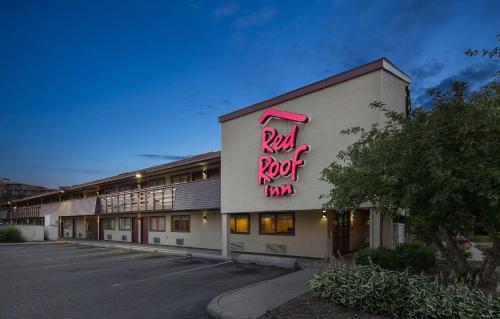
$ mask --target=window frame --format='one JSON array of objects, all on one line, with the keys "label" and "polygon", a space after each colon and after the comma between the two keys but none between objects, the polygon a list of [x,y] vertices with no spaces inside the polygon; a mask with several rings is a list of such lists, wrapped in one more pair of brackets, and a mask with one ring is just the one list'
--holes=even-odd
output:
[{"label": "window frame", "polygon": [[[132,229],[132,222],[130,217],[119,217],[118,220],[118,230],[123,231],[127,231]],[[121,220],[125,220],[126,218],[129,221],[128,226],[128,228],[122,228],[121,221]]]},{"label": "window frame", "polygon": [[[190,233],[191,227],[191,215],[172,215],[171,218],[171,232],[186,233]],[[173,220],[177,217],[187,217],[188,219],[188,230],[186,231],[180,230],[176,230],[174,229],[175,225],[175,221]]]},{"label": "window frame", "polygon": [[[107,230],[115,230],[116,226],[115,218],[110,218],[108,217],[103,220],[105,220],[104,223],[104,229]],[[112,221],[112,226],[114,227],[108,227],[108,223],[106,222],[111,221]]]},{"label": "window frame", "polygon": [[[293,211],[287,211],[285,212],[265,212],[259,213],[259,235],[283,236],[295,236],[295,230],[296,226],[295,219],[295,212]],[[281,215],[288,215],[291,214],[292,216],[293,227],[293,231],[291,232],[279,232],[277,231],[278,227],[277,222],[278,224],[278,216]],[[273,215],[275,216],[276,226],[276,231],[273,233],[262,232],[262,216],[264,215]]]},{"label": "window frame", "polygon": [[[185,173],[173,175],[170,176],[170,180],[171,184],[180,184],[189,182],[191,178],[191,174],[188,172],[186,173]],[[186,181],[184,181],[174,182],[173,179],[179,177],[180,180],[182,176],[187,176],[187,177]]]},{"label": "window frame", "polygon": [[[230,216],[230,233],[233,234],[240,234],[249,235],[251,232],[251,214],[249,213],[231,213]],[[246,232],[240,232],[234,231],[234,233],[231,229],[231,221],[235,216],[243,217],[247,217],[248,221],[248,231]],[[235,231],[236,229],[236,222],[235,224]],[[235,219],[236,221],[236,218]]]},{"label": "window frame", "polygon": [[[166,232],[166,216],[149,216],[149,222],[148,220],[149,226],[148,224],[149,230],[149,231],[154,232]],[[161,231],[158,227],[155,231],[152,226],[152,221],[153,219],[157,219],[157,225],[159,225],[158,221],[161,219],[163,219],[163,228]]]}]

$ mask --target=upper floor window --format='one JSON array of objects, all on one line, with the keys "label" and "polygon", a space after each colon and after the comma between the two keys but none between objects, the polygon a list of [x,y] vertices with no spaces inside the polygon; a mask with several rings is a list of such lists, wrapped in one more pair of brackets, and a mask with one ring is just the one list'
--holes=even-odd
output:
[{"label": "upper floor window", "polygon": [[199,181],[203,180],[203,172],[201,171],[195,171],[197,172],[192,172],[191,175],[191,180],[194,181]]},{"label": "upper floor window", "polygon": [[294,235],[295,231],[295,225],[294,213],[261,213],[259,216],[260,234],[269,235]]},{"label": "upper floor window", "polygon": [[215,168],[209,169],[207,173],[208,173],[208,177],[209,179],[214,178],[220,178],[220,168],[216,167],[218,168]]},{"label": "upper floor window", "polygon": [[151,180],[150,179],[149,186],[152,187],[161,186],[165,185],[165,178],[161,177],[163,178],[159,178]]},{"label": "upper floor window", "polygon": [[175,175],[171,176],[171,183],[174,184],[181,183],[185,183],[189,181],[189,173],[187,173],[183,174]]}]

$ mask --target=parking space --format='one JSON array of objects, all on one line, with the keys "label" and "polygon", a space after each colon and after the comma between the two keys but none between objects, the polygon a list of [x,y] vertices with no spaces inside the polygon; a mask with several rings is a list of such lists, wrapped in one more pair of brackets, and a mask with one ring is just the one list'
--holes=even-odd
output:
[{"label": "parking space", "polygon": [[28,244],[24,245],[0,245],[0,310],[2,318],[197,318],[208,317],[205,312],[206,305],[214,297],[224,292],[256,282],[285,274],[290,271],[280,268],[238,264],[232,262],[174,255],[170,255],[91,247],[72,244]]}]

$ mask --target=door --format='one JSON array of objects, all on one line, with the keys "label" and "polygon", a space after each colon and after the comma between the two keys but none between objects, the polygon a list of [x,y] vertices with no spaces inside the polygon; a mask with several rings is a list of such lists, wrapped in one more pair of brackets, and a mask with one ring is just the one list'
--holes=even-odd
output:
[{"label": "door", "polygon": [[136,217],[132,217],[132,243],[139,243],[138,233],[139,223],[139,219]]},{"label": "door", "polygon": [[99,240],[103,240],[105,239],[104,236],[105,223],[105,219],[103,218],[101,218],[99,224]]},{"label": "door", "polygon": [[87,220],[87,234],[86,238],[92,240],[97,240],[97,235],[98,229],[97,220],[96,218],[88,217]]},{"label": "door", "polygon": [[336,210],[333,215],[334,216],[333,221],[333,255],[337,255],[340,251],[341,255],[350,251],[350,212],[341,213]]},{"label": "door", "polygon": [[148,244],[148,231],[149,221],[148,217],[143,217],[141,221],[141,243],[144,244]]}]

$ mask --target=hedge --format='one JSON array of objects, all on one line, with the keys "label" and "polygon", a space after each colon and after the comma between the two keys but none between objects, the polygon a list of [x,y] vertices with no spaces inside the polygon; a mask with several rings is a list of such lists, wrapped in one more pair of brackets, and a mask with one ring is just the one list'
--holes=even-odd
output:
[{"label": "hedge", "polygon": [[15,227],[11,226],[2,226],[4,227],[0,227],[0,242],[24,242],[25,240],[22,235],[20,231],[20,230]]},{"label": "hedge", "polygon": [[500,318],[500,299],[486,296],[481,290],[469,286],[462,282],[456,282],[450,285],[443,284],[424,276],[403,272],[384,270],[376,265],[348,267],[342,263],[334,263],[326,272],[316,275],[310,283],[314,296],[324,301],[342,305],[346,307],[376,314],[382,314],[392,316],[396,318],[454,318],[467,319],[471,318],[488,319]]}]

